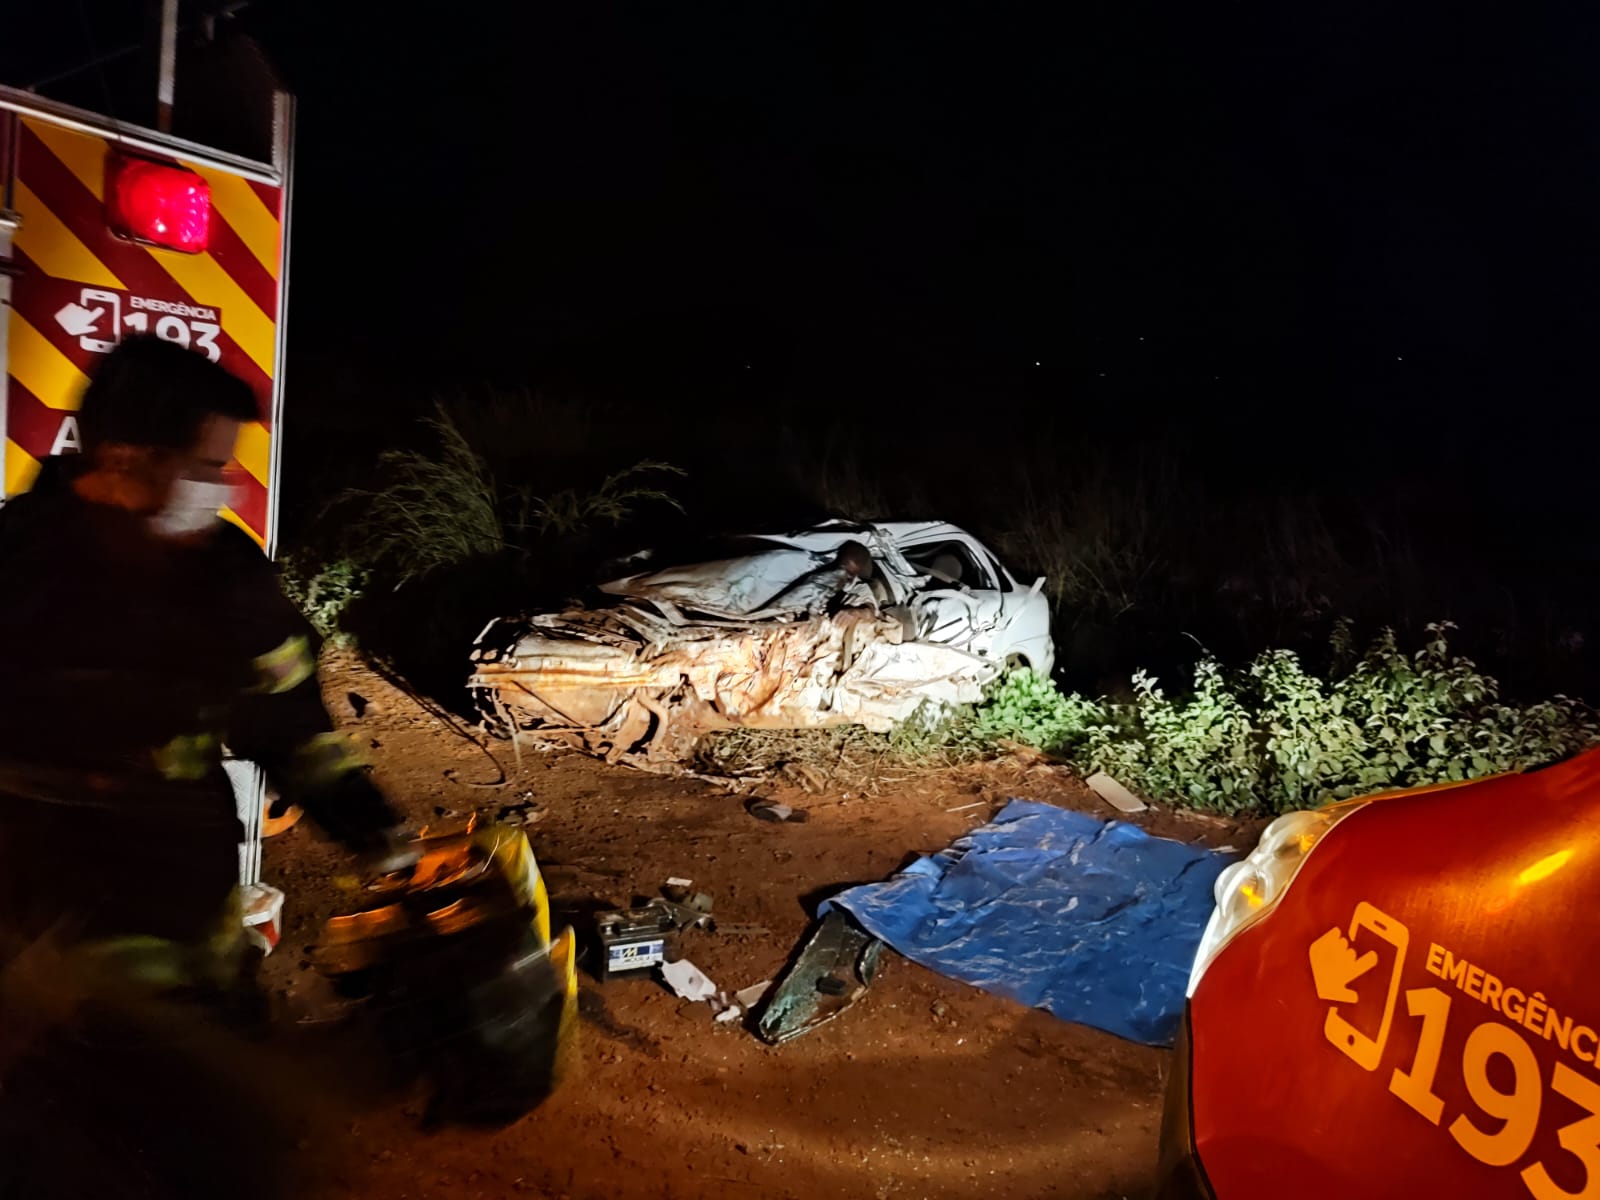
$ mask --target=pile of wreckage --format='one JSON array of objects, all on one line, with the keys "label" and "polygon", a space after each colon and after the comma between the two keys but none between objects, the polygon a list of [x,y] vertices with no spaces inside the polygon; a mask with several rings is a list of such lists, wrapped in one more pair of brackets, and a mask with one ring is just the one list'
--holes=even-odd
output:
[{"label": "pile of wreckage", "polygon": [[476,642],[470,684],[491,728],[510,737],[525,729],[612,761],[655,770],[675,770],[690,759],[702,735],[732,728],[792,729],[854,724],[882,733],[909,719],[980,700],[986,686],[1016,662],[1047,670],[1053,657],[1041,581],[1023,590],[980,543],[954,526],[928,522],[875,526],[830,522],[795,534],[739,538],[722,558],[637,572],[600,586],[609,603],[492,621]]}]

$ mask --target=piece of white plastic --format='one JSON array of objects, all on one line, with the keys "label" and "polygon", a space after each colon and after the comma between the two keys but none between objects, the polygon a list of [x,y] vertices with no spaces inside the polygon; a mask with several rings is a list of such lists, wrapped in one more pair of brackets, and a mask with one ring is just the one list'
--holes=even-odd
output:
[{"label": "piece of white plastic", "polygon": [[709,978],[687,959],[660,964],[660,969],[663,979],[678,997],[692,1002],[709,1001],[718,996],[718,990]]},{"label": "piece of white plastic", "polygon": [[258,883],[243,888],[243,921],[248,940],[266,954],[270,954],[280,940],[282,911],[285,899],[283,891],[269,885]]},{"label": "piece of white plastic", "polygon": [[1118,781],[1103,772],[1096,772],[1085,781],[1088,787],[1113,808],[1122,813],[1131,814],[1145,811],[1149,806]]},{"label": "piece of white plastic", "polygon": [[772,986],[772,980],[765,980],[740,990],[736,993],[734,998],[739,1006],[748,1011],[763,999]]}]

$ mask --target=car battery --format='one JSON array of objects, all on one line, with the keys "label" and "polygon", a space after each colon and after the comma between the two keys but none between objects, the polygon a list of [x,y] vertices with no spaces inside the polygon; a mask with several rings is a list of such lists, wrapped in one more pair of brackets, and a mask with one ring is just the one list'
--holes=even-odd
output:
[{"label": "car battery", "polygon": [[663,899],[655,899],[638,908],[604,912],[597,915],[596,926],[600,951],[596,975],[604,983],[613,976],[647,970],[676,957],[676,936],[681,923],[671,904]]}]

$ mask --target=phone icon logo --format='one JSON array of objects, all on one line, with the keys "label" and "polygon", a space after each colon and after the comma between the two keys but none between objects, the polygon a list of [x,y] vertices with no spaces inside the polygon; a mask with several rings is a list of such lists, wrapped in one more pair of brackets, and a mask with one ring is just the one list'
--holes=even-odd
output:
[{"label": "phone icon logo", "polygon": [[[1356,905],[1347,934],[1336,925],[1320,936],[1308,949],[1317,995],[1330,1004],[1323,1029],[1329,1042],[1368,1072],[1376,1070],[1392,1023],[1409,932],[1406,927],[1364,900]],[[1372,1020],[1386,973],[1388,986],[1382,992],[1381,1015],[1376,1022]],[[1387,972],[1379,968],[1384,959],[1390,959]]]},{"label": "phone icon logo", "polygon": [[109,353],[117,343],[121,324],[121,297],[116,293],[86,286],[81,292],[78,301],[65,304],[55,315],[56,322],[71,336],[76,337],[82,350],[94,353]]}]

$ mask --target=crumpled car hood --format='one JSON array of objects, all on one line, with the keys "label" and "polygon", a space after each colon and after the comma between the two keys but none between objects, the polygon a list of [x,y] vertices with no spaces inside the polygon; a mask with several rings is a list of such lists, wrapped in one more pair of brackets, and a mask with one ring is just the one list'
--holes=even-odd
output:
[{"label": "crumpled car hood", "polygon": [[[759,620],[817,612],[828,597],[815,592],[793,591],[807,576],[824,568],[847,541],[862,542],[873,556],[876,576],[894,604],[908,602],[924,578],[887,537],[870,528],[840,523],[793,535],[801,544],[788,543],[781,537],[761,539],[765,546],[754,553],[714,561],[673,566],[633,574],[599,585],[603,593],[650,603],[671,620],[699,616],[728,620]],[[872,598],[866,585],[856,584],[845,603],[870,603]]]},{"label": "crumpled car hood", "polygon": [[[929,597],[916,595],[923,578],[888,539],[872,529],[840,524],[815,529],[742,556],[636,573],[602,586],[620,602],[603,608],[575,606],[559,613],[495,620],[475,646],[470,684],[492,723],[511,730],[530,728],[609,759],[657,769],[674,769],[689,761],[702,734],[735,727],[802,728],[854,723],[884,733],[924,709],[976,703],[1003,666],[970,650],[977,630],[966,607],[925,612]],[[828,573],[839,546],[851,539],[867,545],[873,555],[875,588]]]},{"label": "crumpled car hood", "polygon": [[606,609],[577,609],[524,621],[496,622],[479,641],[471,684],[509,721],[525,725],[531,717],[542,731],[612,760],[657,767],[686,761],[701,734],[732,727],[801,728],[855,723],[885,733],[927,704],[938,707],[977,702],[1001,667],[955,646],[905,640],[900,619],[860,605],[827,615],[781,622],[679,626],[642,607],[629,604]]}]

